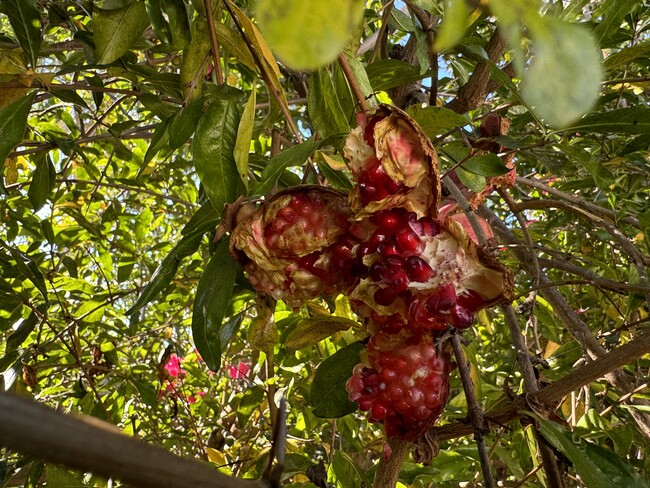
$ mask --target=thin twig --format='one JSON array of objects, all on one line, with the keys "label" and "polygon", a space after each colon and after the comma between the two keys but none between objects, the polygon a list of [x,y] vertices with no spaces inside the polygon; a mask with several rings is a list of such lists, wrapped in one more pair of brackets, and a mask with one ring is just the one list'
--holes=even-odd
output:
[{"label": "thin twig", "polygon": [[369,111],[369,106],[365,97],[359,85],[355,75],[344,53],[340,53],[338,57],[338,61],[349,84],[355,96],[362,111]]},{"label": "thin twig", "polygon": [[213,65],[215,70],[217,85],[222,85],[224,81],[221,65],[221,59],[218,40],[215,28],[214,18],[210,0],[204,0],[203,3],[207,21],[213,59]]},{"label": "thin twig", "polygon": [[474,432],[474,440],[476,441],[485,484],[486,488],[492,488],[496,486],[490,467],[490,463],[488,454],[483,435],[490,430],[486,428],[485,421],[482,409],[478,403],[475,392],[475,387],[471,379],[471,375],[469,367],[469,362],[462,348],[460,336],[456,334],[451,339],[458,370],[459,370],[468,408],[468,415],[473,426]]}]

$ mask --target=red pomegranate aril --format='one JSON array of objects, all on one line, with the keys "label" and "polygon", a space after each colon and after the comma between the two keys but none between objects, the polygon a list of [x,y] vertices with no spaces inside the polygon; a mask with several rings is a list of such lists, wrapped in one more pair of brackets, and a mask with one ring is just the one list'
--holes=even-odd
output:
[{"label": "red pomegranate aril", "polygon": [[358,405],[359,405],[359,409],[363,411],[368,411],[372,408],[373,404],[373,402],[371,399],[363,398],[359,400]]},{"label": "red pomegranate aril", "polygon": [[371,265],[368,272],[368,277],[372,280],[376,282],[378,282],[382,280],[382,275],[383,267],[381,263],[378,262]]},{"label": "red pomegranate aril", "polygon": [[364,379],[365,386],[369,387],[375,387],[379,385],[380,381],[380,377],[377,373],[373,373],[369,375]]},{"label": "red pomegranate aril", "polygon": [[442,229],[440,224],[433,219],[429,217],[424,217],[420,219],[422,231],[421,235],[426,236],[434,237],[441,233]]},{"label": "red pomegranate aril", "polygon": [[404,392],[403,388],[398,384],[394,383],[392,383],[388,386],[387,390],[387,394],[391,399],[395,400],[403,398]]},{"label": "red pomegranate aril", "polygon": [[380,421],[384,419],[386,417],[388,410],[385,406],[379,403],[377,403],[373,405],[372,410],[372,414],[371,414],[373,421]]},{"label": "red pomegranate aril", "polygon": [[378,229],[378,230],[374,232],[369,241],[369,244],[376,249],[381,244],[387,240],[388,236],[384,233],[383,229]]},{"label": "red pomegranate aril", "polygon": [[373,297],[375,302],[380,305],[385,306],[389,306],[394,302],[397,297],[398,293],[396,290],[389,288],[380,288],[375,291]]},{"label": "red pomegranate aril", "polygon": [[384,257],[401,255],[401,251],[398,249],[397,244],[392,240],[384,242],[377,247],[377,251],[380,255]]},{"label": "red pomegranate aril", "polygon": [[418,282],[425,282],[435,275],[434,271],[428,263],[418,256],[410,256],[405,261],[404,268],[410,280]]},{"label": "red pomegranate aril", "polygon": [[398,212],[394,211],[383,211],[376,214],[371,217],[371,222],[375,224],[387,234],[390,235],[394,234],[402,225],[402,219]]},{"label": "red pomegranate aril", "polygon": [[397,376],[397,372],[392,369],[387,368],[383,368],[381,372],[381,378],[388,383],[392,382]]},{"label": "red pomegranate aril", "polygon": [[427,309],[435,313],[447,313],[451,311],[457,302],[456,292],[454,286],[450,284],[439,288],[437,292],[429,297],[426,304]]},{"label": "red pomegranate aril", "polygon": [[400,265],[387,265],[382,269],[381,276],[383,282],[393,289],[396,294],[404,290],[408,287],[409,279],[406,273]]},{"label": "red pomegranate aril", "polygon": [[291,206],[287,206],[279,210],[277,216],[282,219],[289,223],[292,223],[296,221],[298,215],[294,208],[290,207]]},{"label": "red pomegranate aril", "polygon": [[470,312],[474,312],[481,309],[485,304],[485,300],[482,299],[479,294],[472,290],[468,290],[459,296],[457,300],[458,304]]},{"label": "red pomegranate aril", "polygon": [[474,314],[462,306],[457,304],[451,312],[451,322],[453,326],[459,329],[465,329],[471,326],[474,321]]},{"label": "red pomegranate aril", "polygon": [[398,246],[401,250],[407,253],[419,254],[423,250],[423,245],[419,237],[412,229],[408,227],[404,227],[399,230],[396,234],[395,238]]}]

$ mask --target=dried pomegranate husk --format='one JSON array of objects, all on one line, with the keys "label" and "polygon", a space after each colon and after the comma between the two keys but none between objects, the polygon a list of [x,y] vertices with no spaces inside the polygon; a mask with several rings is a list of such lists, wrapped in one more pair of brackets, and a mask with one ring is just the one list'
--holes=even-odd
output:
[{"label": "dried pomegranate husk", "polygon": [[413,441],[433,426],[446,404],[449,394],[449,383],[450,361],[448,353],[439,352],[430,336],[413,334],[405,329],[397,334],[380,333],[372,336],[363,357],[363,362],[356,366],[353,373],[346,386],[350,400],[357,402],[362,411],[367,411],[369,421],[383,423],[387,437]]},{"label": "dried pomegranate husk", "polygon": [[384,209],[401,208],[414,212],[419,216],[436,216],[440,197],[440,180],[436,153],[430,141],[415,122],[405,113],[397,108],[382,105],[373,111],[357,114],[358,125],[347,138],[344,148],[344,154],[349,161],[350,169],[358,183],[350,194],[350,204],[358,220]]},{"label": "dried pomegranate husk", "polygon": [[305,185],[284,190],[271,197],[233,230],[230,244],[231,254],[242,265],[255,289],[272,297],[283,300],[292,307],[299,307],[304,301],[320,295],[337,294],[344,291],[354,283],[355,246],[359,241],[349,232],[351,212],[347,205],[347,194],[329,188]]}]

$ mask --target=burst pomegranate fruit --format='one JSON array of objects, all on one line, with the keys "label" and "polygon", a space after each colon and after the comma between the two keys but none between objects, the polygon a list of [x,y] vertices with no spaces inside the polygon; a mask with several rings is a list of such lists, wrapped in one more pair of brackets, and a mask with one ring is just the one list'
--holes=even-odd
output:
[{"label": "burst pomegranate fruit", "polygon": [[381,106],[372,112],[358,114],[358,125],[347,138],[344,149],[344,153],[349,162],[350,169],[357,182],[350,195],[350,204],[357,218],[363,218],[383,209],[404,208],[421,216],[430,215],[435,216],[440,194],[440,181],[437,164],[437,156],[431,143],[414,121],[405,113],[398,109],[386,106]]},{"label": "burst pomegranate fruit", "polygon": [[450,219],[444,223],[429,217],[418,218],[415,213],[400,208],[378,212],[369,219],[375,227],[371,237],[359,247],[358,254],[368,272],[351,293],[354,309],[360,315],[371,319],[373,330],[384,324],[393,331],[403,327],[418,331],[446,329],[450,325],[463,330],[470,326],[477,311],[500,300],[509,295],[510,285],[510,275],[504,267],[485,253],[469,239],[458,222]]},{"label": "burst pomegranate fruit", "polygon": [[266,202],[235,228],[231,238],[231,253],[244,268],[251,283],[258,291],[283,300],[292,307],[300,306],[304,301],[321,295],[338,294],[348,289],[355,281],[355,254],[358,241],[350,231],[350,221],[351,213],[344,193],[317,186],[303,186],[281,191]]},{"label": "burst pomegranate fruit", "polygon": [[387,436],[412,441],[432,426],[442,411],[449,395],[449,359],[447,355],[438,353],[431,339],[403,331],[397,334],[380,333],[372,337],[368,346],[367,364],[358,364],[346,385],[350,400],[356,402],[361,410],[368,412],[368,419],[372,422],[379,422],[383,424]]}]

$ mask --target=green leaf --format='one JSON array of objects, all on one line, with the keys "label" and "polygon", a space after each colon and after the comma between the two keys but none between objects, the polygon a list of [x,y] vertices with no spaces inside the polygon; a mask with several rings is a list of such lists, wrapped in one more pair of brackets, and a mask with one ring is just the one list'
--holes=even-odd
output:
[{"label": "green leaf", "polygon": [[429,72],[422,74],[418,67],[403,61],[392,59],[385,59],[369,64],[366,68],[368,78],[374,90],[379,91],[384,91],[399,86],[417,81],[432,75]]},{"label": "green leaf", "polygon": [[644,58],[650,51],[650,41],[646,41],[629,47],[624,48],[619,51],[615,52],[606,58],[603,64],[604,69],[608,70],[612,70],[626,66],[640,58]]},{"label": "green leaf", "polygon": [[256,93],[255,84],[253,84],[253,88],[243,111],[241,118],[234,148],[234,156],[238,172],[241,180],[244,184],[247,190],[249,182],[248,174],[249,170],[248,165],[248,161],[252,138],[255,118]]},{"label": "green leaf", "polygon": [[463,169],[478,175],[489,177],[492,176],[498,176],[509,172],[511,169],[506,166],[502,159],[495,154],[484,154],[486,155],[474,156],[469,159],[462,164]]},{"label": "green leaf", "polygon": [[444,12],[443,21],[436,37],[433,50],[437,52],[443,51],[449,49],[457,44],[462,39],[466,29],[469,16],[471,12],[467,2],[464,0],[445,0],[444,5]]},{"label": "green leaf", "polygon": [[559,144],[558,148],[585,170],[588,175],[592,176],[598,187],[603,190],[608,191],[614,182],[614,179],[612,175],[601,163],[599,160],[587,151],[577,146],[566,143],[564,144]]},{"label": "green leaf", "polygon": [[343,56],[347,59],[354,76],[364,97],[368,97],[373,94],[373,89],[369,79],[368,75],[364,66],[356,57],[352,56],[346,52],[343,52]]},{"label": "green leaf", "polygon": [[199,121],[193,141],[194,163],[197,173],[214,208],[220,213],[225,204],[234,201],[238,192],[239,175],[234,157],[234,150],[240,118],[240,106],[242,99],[242,95],[240,91],[224,85],[220,91],[222,97],[212,102]]},{"label": "green leaf", "polygon": [[174,150],[177,149],[187,142],[194,132],[201,117],[203,108],[203,99],[196,99],[180,110],[172,120],[169,133],[169,147]]},{"label": "green leaf", "polygon": [[535,416],[539,424],[539,429],[544,438],[570,460],[585,485],[590,488],[610,488],[614,486],[630,488],[648,488],[648,483],[634,471],[633,467],[628,464],[614,453],[595,444],[586,441],[578,437],[554,422]]},{"label": "green leaf", "polygon": [[[7,351],[15,350],[21,346],[35,328],[39,321],[37,316],[33,311],[27,318],[23,320],[15,331],[10,334],[6,342]],[[45,310],[45,307],[42,306],[38,308],[42,314]]]},{"label": "green leaf", "polygon": [[358,326],[358,322],[345,318],[325,315],[313,318],[308,318],[300,321],[294,329],[287,336],[284,344],[287,349],[294,350],[301,349],[315,344],[337,332],[345,330]]},{"label": "green leaf", "polygon": [[600,6],[594,14],[595,18],[599,18],[599,22],[596,25],[593,32],[599,46],[601,46],[615,34],[619,31],[621,23],[626,15],[639,5],[638,0],[615,0],[617,1],[602,2]]},{"label": "green leaf", "polygon": [[220,332],[225,312],[231,296],[238,267],[229,254],[229,238],[224,238],[211,258],[202,275],[197,288],[192,317],[192,333],[195,345],[210,370],[216,372],[220,369],[221,355],[221,349]]},{"label": "green leaf", "polygon": [[263,171],[260,180],[251,193],[259,195],[265,195],[271,190],[284,169],[290,166],[300,166],[306,161],[315,149],[319,146],[319,142],[315,141],[307,141],[281,152],[271,159]]},{"label": "green leaf", "polygon": [[36,288],[47,302],[47,294],[47,290],[43,276],[36,262],[27,254],[17,249],[10,246],[0,239],[0,246],[4,247],[12,256],[16,263],[16,266],[19,272],[26,278],[33,283]]},{"label": "green leaf", "polygon": [[598,97],[602,75],[600,64],[600,56],[592,34],[582,26],[562,23],[550,19],[546,22],[530,25],[533,35],[534,57],[530,67],[522,75],[522,97],[532,106],[534,111],[552,127],[565,127],[592,108]]},{"label": "green leaf", "polygon": [[32,176],[32,180],[28,192],[28,196],[34,210],[37,211],[44,205],[50,196],[55,186],[56,181],[56,171],[48,153],[39,155],[36,159],[36,168]]},{"label": "green leaf", "polygon": [[95,48],[95,54],[98,64],[109,64],[115,61],[128,52],[133,43],[139,39],[149,23],[144,3],[137,1],[124,8],[106,11],[95,9],[93,16],[93,25]]},{"label": "green leaf", "polygon": [[347,380],[351,377],[353,368],[360,360],[359,353],[364,347],[362,343],[356,342],[341,349],[321,363],[316,372],[311,386],[310,403],[314,407],[313,414],[318,417],[325,418],[337,418],[348,414],[356,410],[356,404],[350,401],[345,387]]},{"label": "green leaf", "polygon": [[7,157],[14,147],[22,141],[33,100],[36,92],[30,94],[1,109],[0,110],[0,161],[4,162]]},{"label": "green leaf", "polygon": [[458,127],[462,127],[469,124],[469,120],[466,117],[446,108],[429,106],[424,108],[418,105],[412,105],[407,111],[412,118],[417,122],[428,137],[433,138],[437,136],[448,132]]},{"label": "green leaf", "polygon": [[308,96],[308,112],[315,129],[324,138],[332,135],[346,133],[350,132],[350,126],[346,117],[342,109],[334,87],[334,84],[327,68],[323,67],[310,75],[310,80]]},{"label": "green leaf", "polygon": [[650,134],[650,108],[643,106],[639,106],[631,108],[621,109],[591,114],[578,121],[571,127],[567,130],[574,131],[585,131],[599,133],[647,134]]},{"label": "green leaf", "polygon": [[140,310],[156,297],[160,292],[164,290],[175,276],[178,268],[183,259],[197,251],[202,240],[203,232],[184,236],[170,252],[155,270],[151,278],[141,293],[136,302],[125,314],[130,315]]},{"label": "green leaf", "polygon": [[256,15],[262,32],[277,55],[289,66],[295,69],[307,70],[316,69],[334,60],[356,33],[363,16],[364,2],[357,0],[332,0],[325,2],[318,0],[258,0],[256,7]]},{"label": "green leaf", "polygon": [[265,397],[265,390],[261,386],[255,385],[246,390],[241,397],[237,410],[237,419],[240,425],[246,425],[251,415],[261,404]]},{"label": "green leaf", "polygon": [[340,485],[344,487],[358,487],[362,486],[364,480],[363,471],[361,468],[348,454],[341,450],[337,450],[332,461],[332,468]]},{"label": "green leaf", "polygon": [[176,49],[182,49],[191,41],[190,30],[190,25],[188,20],[188,16],[185,4],[182,0],[163,0],[164,10],[167,16],[169,23],[169,31],[171,35],[171,45]]},{"label": "green leaf", "polygon": [[32,69],[36,69],[39,52],[42,39],[40,15],[38,9],[38,5],[36,0],[2,0],[0,3],[0,11],[7,15],[8,19],[24,52],[29,55],[31,63]]},{"label": "green leaf", "polygon": [[202,78],[206,67],[205,63],[206,57],[211,48],[209,34],[205,18],[201,16],[197,16],[192,23],[191,28],[191,42],[184,48],[180,69],[180,82],[183,93],[184,100],[188,102],[197,98],[201,95]]},{"label": "green leaf", "polygon": [[195,233],[203,233],[214,229],[219,224],[221,217],[216,211],[210,202],[208,201],[199,208],[182,229],[181,234],[185,236]]},{"label": "green leaf", "polygon": [[457,175],[462,184],[464,185],[474,192],[478,193],[484,190],[486,186],[486,181],[485,177],[468,171],[461,166],[455,169]]},{"label": "green leaf", "polygon": [[146,170],[150,162],[160,151],[169,146],[171,117],[160,122],[156,128],[150,143],[144,157],[137,176],[140,177]]}]

